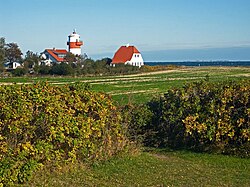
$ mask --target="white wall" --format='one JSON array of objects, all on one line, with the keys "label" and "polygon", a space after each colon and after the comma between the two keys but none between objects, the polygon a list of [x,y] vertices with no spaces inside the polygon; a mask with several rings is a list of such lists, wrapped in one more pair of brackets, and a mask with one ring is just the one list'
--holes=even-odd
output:
[{"label": "white wall", "polygon": [[13,69],[15,69],[21,66],[21,64],[17,62],[13,62]]},{"label": "white wall", "polygon": [[78,41],[79,43],[80,39],[80,35],[78,34],[70,34],[69,37],[69,41],[67,42],[74,42]]},{"label": "white wall", "polygon": [[133,66],[137,66],[140,67],[144,65],[144,61],[141,54],[139,53],[134,53],[130,61],[129,61],[125,63]]},{"label": "white wall", "polygon": [[75,55],[81,55],[81,48],[70,48],[69,51],[70,52],[74,54]]}]

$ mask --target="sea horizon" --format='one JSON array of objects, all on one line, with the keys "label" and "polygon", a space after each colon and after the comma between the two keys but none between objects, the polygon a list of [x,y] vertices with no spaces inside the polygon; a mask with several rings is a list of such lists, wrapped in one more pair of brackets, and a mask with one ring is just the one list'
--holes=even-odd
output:
[{"label": "sea horizon", "polygon": [[146,65],[152,66],[161,65],[169,65],[186,66],[250,66],[250,60],[208,60],[210,61],[203,60],[199,60],[191,61],[193,60],[189,60],[185,61],[148,61],[143,63]]}]

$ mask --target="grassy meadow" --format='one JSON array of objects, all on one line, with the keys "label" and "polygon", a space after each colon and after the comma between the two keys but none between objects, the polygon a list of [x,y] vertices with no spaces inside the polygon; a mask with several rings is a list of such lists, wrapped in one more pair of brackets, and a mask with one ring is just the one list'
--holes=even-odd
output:
[{"label": "grassy meadow", "polygon": [[193,81],[197,81],[207,79],[207,78],[211,81],[235,80],[240,79],[250,79],[250,67],[179,67],[175,69],[153,72],[130,75],[116,76],[107,76],[85,77],[30,77],[0,78],[0,84],[8,84],[15,83],[22,84],[31,83],[39,81],[47,81],[52,84],[69,84],[77,82],[85,82],[90,84],[92,90],[106,93],[112,96],[112,98],[120,104],[125,104],[129,102],[136,103],[144,103],[150,100],[153,96],[158,96],[166,92],[167,89],[174,87],[178,87],[182,86],[186,83]]},{"label": "grassy meadow", "polygon": [[250,160],[222,155],[214,155],[195,153],[184,151],[177,151],[156,149],[154,150],[149,150],[133,155],[115,158],[103,163],[99,163],[92,166],[79,165],[63,168],[60,172],[56,171],[56,172],[45,170],[36,173],[34,177],[26,186],[69,186],[73,187],[82,186],[98,186],[102,187],[119,186],[129,187],[138,186],[220,186],[233,186],[246,187],[250,185]]}]

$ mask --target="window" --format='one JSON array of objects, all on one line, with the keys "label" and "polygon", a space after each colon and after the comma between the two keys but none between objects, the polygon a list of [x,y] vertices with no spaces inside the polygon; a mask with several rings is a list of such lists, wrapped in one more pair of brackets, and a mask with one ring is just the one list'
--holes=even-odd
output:
[{"label": "window", "polygon": [[136,56],[139,57],[139,54]]},{"label": "window", "polygon": [[67,55],[65,54],[58,54],[58,57],[63,58]]}]

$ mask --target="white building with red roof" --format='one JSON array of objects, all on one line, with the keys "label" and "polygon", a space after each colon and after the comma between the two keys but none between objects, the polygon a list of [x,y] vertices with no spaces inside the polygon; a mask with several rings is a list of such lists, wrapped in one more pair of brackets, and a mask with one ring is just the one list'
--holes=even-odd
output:
[{"label": "white building with red roof", "polygon": [[136,66],[140,67],[144,65],[144,62],[141,54],[137,49],[136,47],[127,45],[126,46],[122,46],[118,49],[114,55],[113,59],[112,60],[111,65],[114,66],[117,64],[122,64]]},{"label": "white building with red roof", "polygon": [[80,56],[81,54],[81,47],[83,44],[83,43],[80,39],[80,35],[76,33],[75,29],[73,32],[73,33],[68,36],[68,40],[67,45],[69,46],[68,51],[65,49],[54,49],[56,48],[50,49],[45,49],[44,52],[41,53],[41,64],[48,65],[46,66],[50,66],[53,64],[58,63],[65,62],[65,59],[64,59],[67,53],[68,52],[69,52],[77,56]]},{"label": "white building with red roof", "polygon": [[41,53],[41,60],[42,58],[41,64],[49,66],[56,63],[60,63],[65,61],[64,59],[68,51],[64,49],[58,49],[52,48],[54,49],[45,49],[45,51]]}]

